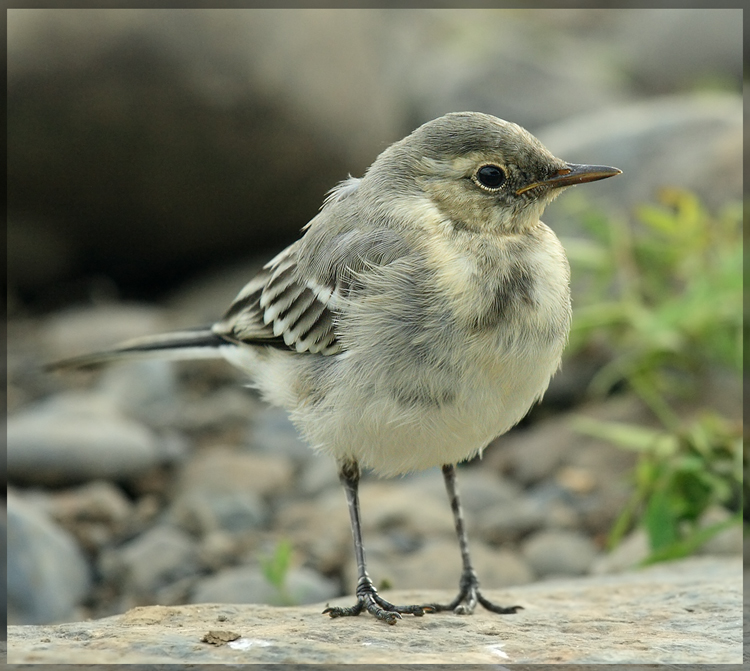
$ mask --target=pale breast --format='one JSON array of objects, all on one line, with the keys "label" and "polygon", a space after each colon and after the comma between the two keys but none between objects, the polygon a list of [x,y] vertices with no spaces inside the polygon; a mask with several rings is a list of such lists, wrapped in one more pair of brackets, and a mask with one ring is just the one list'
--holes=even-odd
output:
[{"label": "pale breast", "polygon": [[[347,353],[330,357],[337,362],[319,373],[317,385],[323,392],[313,414],[300,406],[295,415],[313,444],[337,457],[349,456],[385,475],[457,462],[481,451],[490,440],[514,426],[545,391],[559,364],[571,320],[567,263],[560,244],[546,226],[535,237],[492,248],[482,244],[475,250],[442,247],[438,269],[425,256],[413,265],[404,262],[367,277],[356,300],[340,324]],[[454,293],[443,291],[441,285],[449,279]]]}]

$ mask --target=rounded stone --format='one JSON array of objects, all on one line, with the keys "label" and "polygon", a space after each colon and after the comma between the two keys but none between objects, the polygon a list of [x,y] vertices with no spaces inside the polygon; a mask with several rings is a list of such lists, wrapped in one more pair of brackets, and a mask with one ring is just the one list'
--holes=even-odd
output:
[{"label": "rounded stone", "polygon": [[194,588],[190,598],[190,603],[255,603],[273,605],[298,605],[321,602],[339,596],[338,584],[305,567],[290,570],[285,577],[284,586],[281,591],[267,580],[260,568],[252,566],[230,567],[214,575],[201,579]]},{"label": "rounded stone", "polygon": [[73,484],[98,479],[124,479],[131,478],[160,463],[162,456],[158,439],[149,429],[137,422],[120,415],[110,403],[95,394],[71,392],[31,407],[7,420],[8,476],[11,481],[30,484],[53,485]]},{"label": "rounded stone", "polygon": [[11,624],[40,624],[79,619],[75,613],[76,607],[87,593],[91,584],[90,570],[87,561],[69,533],[57,525],[34,506],[30,505],[10,491],[7,500],[7,541],[8,545],[7,562],[8,617]]},{"label": "rounded stone", "polygon": [[597,556],[597,549],[593,542],[586,536],[578,532],[563,530],[542,530],[529,538],[522,546],[522,552],[533,571],[540,577],[582,575],[588,571]]},{"label": "rounded stone", "polygon": [[148,596],[160,589],[183,578],[196,574],[200,569],[197,544],[189,535],[174,526],[166,525],[157,525],[119,548],[103,553],[100,558],[99,567],[106,580],[122,585],[126,591],[138,596]]}]

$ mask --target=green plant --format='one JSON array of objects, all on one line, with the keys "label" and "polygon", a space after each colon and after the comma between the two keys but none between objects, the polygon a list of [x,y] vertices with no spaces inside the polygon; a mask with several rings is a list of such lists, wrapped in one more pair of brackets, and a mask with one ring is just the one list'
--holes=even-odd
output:
[{"label": "green plant", "polygon": [[646,528],[652,550],[648,562],[687,555],[728,524],[738,522],[739,514],[727,522],[706,528],[699,525],[701,515],[716,503],[733,510],[740,508],[742,469],[741,425],[709,409],[684,417],[678,402],[698,398],[707,377],[718,369],[734,378],[739,389],[742,366],[742,245],[741,206],[731,205],[712,215],[691,192],[665,189],[658,203],[640,206],[635,222],[591,216],[584,221],[593,239],[587,244],[572,245],[569,255],[577,273],[587,275],[588,285],[583,295],[577,296],[570,351],[581,352],[596,342],[611,351],[611,359],[596,375],[590,388],[594,394],[607,394],[620,387],[630,388],[647,404],[658,420],[660,429],[579,419],[578,429],[639,453],[633,497],[611,531],[610,544],[615,545],[636,522]]},{"label": "green plant", "polygon": [[265,578],[277,591],[279,595],[281,603],[285,605],[293,605],[293,600],[288,591],[286,581],[291,562],[293,548],[290,541],[283,539],[277,543],[272,554],[259,557],[261,569]]},{"label": "green plant", "polygon": [[742,479],[742,448],[739,428],[714,413],[706,412],[691,423],[674,432],[621,423],[603,422],[582,417],[576,418],[574,425],[576,429],[638,453],[639,457],[634,474],[634,493],[616,521],[608,539],[609,548],[616,546],[625,534],[638,523],[644,527],[648,536],[651,552],[645,564],[690,555],[712,537],[729,526],[740,523],[742,515],[739,511],[725,520],[705,526],[701,522],[702,515],[710,508],[717,505],[727,508],[737,508]]}]

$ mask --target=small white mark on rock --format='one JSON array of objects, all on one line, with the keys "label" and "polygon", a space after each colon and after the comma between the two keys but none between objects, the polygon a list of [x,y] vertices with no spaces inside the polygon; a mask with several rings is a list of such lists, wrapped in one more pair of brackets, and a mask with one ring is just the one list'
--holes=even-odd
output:
[{"label": "small white mark on rock", "polygon": [[229,642],[228,646],[233,649],[242,651],[247,650],[254,646],[257,647],[269,647],[273,644],[269,641],[245,638],[240,638],[236,640]]},{"label": "small white mark on rock", "polygon": [[[500,643],[488,646],[487,646],[490,652],[496,655],[505,659],[509,659],[508,654],[501,649],[505,644]],[[498,667],[499,670],[510,671],[502,667]]]}]

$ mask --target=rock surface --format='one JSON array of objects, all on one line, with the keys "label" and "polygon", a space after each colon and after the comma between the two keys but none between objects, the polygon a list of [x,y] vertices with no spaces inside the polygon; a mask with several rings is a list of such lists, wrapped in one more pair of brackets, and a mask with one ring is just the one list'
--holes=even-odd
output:
[{"label": "rock surface", "polygon": [[[291,608],[239,605],[150,606],[132,609],[125,614],[94,621],[47,626],[10,626],[8,633],[8,662],[12,664],[64,663],[92,664],[101,663],[390,663],[491,664],[539,663],[680,664],[742,664],[742,562],[741,557],[723,558],[695,558],[621,575],[546,582],[511,588],[489,595],[506,603],[522,604],[525,609],[512,616],[499,616],[479,610],[472,617],[438,614],[418,618],[406,617],[392,628],[367,616],[333,621],[321,615],[323,604]],[[443,601],[454,596],[446,592],[403,592],[386,595],[397,602]],[[347,605],[350,597],[331,602],[337,605]]]}]

